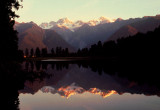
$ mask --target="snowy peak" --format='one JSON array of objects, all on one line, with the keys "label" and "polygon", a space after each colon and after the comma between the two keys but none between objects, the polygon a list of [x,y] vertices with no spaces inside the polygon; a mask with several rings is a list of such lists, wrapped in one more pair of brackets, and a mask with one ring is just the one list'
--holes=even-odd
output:
[{"label": "snowy peak", "polygon": [[57,23],[53,21],[52,21],[48,23],[47,22],[41,23],[39,26],[44,29],[49,29],[56,25]]},{"label": "snowy peak", "polygon": [[114,21],[110,19],[102,16],[99,18],[100,24],[109,23],[113,22]]},{"label": "snowy peak", "polygon": [[84,24],[84,22],[80,20],[79,20],[75,22],[75,24],[82,25]]},{"label": "snowy peak", "polygon": [[98,24],[98,20],[91,20],[86,23],[90,26],[96,26]]},{"label": "snowy peak", "polygon": [[80,27],[85,24],[83,21],[79,20],[75,22],[72,26],[76,28],[76,27]]},{"label": "snowy peak", "polygon": [[57,24],[63,25],[64,24],[72,24],[74,23],[67,18],[61,18],[63,19],[59,19],[57,22]]},{"label": "snowy peak", "polygon": [[48,24],[51,26],[58,24],[54,21],[52,21]]},{"label": "snowy peak", "polygon": [[108,19],[102,16],[98,19],[101,21],[103,21],[108,20]]},{"label": "snowy peak", "polygon": [[44,29],[50,29],[54,27],[64,28],[64,27],[68,29],[68,27],[71,31],[73,27],[73,22],[71,21],[67,18],[61,18],[63,19],[59,19],[57,22],[53,21],[52,21],[48,23],[41,23],[39,26]]},{"label": "snowy peak", "polygon": [[[40,24],[40,27],[44,29],[50,29],[58,25],[58,27],[65,27],[71,30],[72,31],[73,31],[78,28],[84,25],[84,24],[88,24],[90,26],[95,26],[99,24],[101,24],[110,23],[115,22],[109,18],[108,18],[101,16],[100,18],[88,21],[89,22],[84,22],[80,20],[74,22],[70,20],[67,18],[62,18],[57,21],[58,22],[52,21],[48,23],[44,23]],[[119,21],[122,19],[118,19]]]},{"label": "snowy peak", "polygon": [[73,27],[80,27],[86,23],[80,20],[79,20],[77,21],[73,24]]},{"label": "snowy peak", "polygon": [[113,21],[107,18],[102,16],[103,17],[98,18],[100,19],[95,20],[91,20],[87,22],[84,22],[80,20],[73,22],[67,18],[62,18],[57,21],[58,22],[52,21],[48,23],[44,23],[40,24],[40,27],[44,29],[49,29],[53,27],[58,25],[60,27],[64,27],[65,26],[72,31],[76,30],[75,29],[80,27],[84,25],[84,24],[88,24],[90,26],[95,26],[99,24],[109,23]]},{"label": "snowy peak", "polygon": [[102,16],[103,17],[98,18],[100,19],[95,20],[91,20],[86,23],[91,26],[95,26],[99,24],[101,24],[110,23],[114,21],[110,19]]},{"label": "snowy peak", "polygon": [[67,26],[58,24],[53,27],[56,27],[64,29],[69,29]]}]

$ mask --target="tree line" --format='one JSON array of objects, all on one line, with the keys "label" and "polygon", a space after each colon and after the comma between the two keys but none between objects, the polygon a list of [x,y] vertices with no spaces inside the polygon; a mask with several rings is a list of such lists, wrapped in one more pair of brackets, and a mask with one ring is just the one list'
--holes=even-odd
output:
[{"label": "tree line", "polygon": [[33,48],[29,50],[30,49],[26,48],[25,51],[24,57],[65,57],[69,56],[69,52],[68,48],[63,49],[62,47],[57,47],[54,49],[53,47],[49,52],[47,48],[42,48],[41,50],[38,46],[35,50]]}]

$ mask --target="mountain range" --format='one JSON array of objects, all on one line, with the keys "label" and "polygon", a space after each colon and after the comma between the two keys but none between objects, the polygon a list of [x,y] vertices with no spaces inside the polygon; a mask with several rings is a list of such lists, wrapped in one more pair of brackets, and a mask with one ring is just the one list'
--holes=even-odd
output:
[{"label": "mountain range", "polygon": [[38,47],[42,48],[46,47],[49,49],[57,47],[55,46],[60,46],[64,48],[69,48],[70,51],[75,51],[79,48],[82,48],[89,47],[93,44],[97,43],[99,41],[105,42],[111,40],[116,40],[122,37],[126,37],[134,35],[138,33],[138,32],[145,33],[148,31],[152,31],[160,25],[160,15],[155,15],[157,16],[147,16],[140,18],[132,18],[125,20],[124,21],[121,17],[115,20],[110,20],[104,17],[101,17],[97,20],[91,20],[87,22],[80,21],[73,22],[70,20],[66,18],[60,19],[56,22],[52,21],[48,23],[43,23],[38,26],[38,25],[33,22],[25,23],[20,23],[16,22],[15,26],[19,33],[19,48],[24,50],[26,48],[34,48]]},{"label": "mountain range", "polygon": [[[112,20],[108,18],[102,16],[101,18],[100,16],[100,18],[96,20],[95,18],[95,20],[91,20],[87,22],[86,22],[79,20],[74,22],[68,19],[69,18],[64,18],[60,19],[56,22],[54,21],[48,22],[50,23],[44,22],[46,23],[41,23],[39,26],[44,29],[49,29],[55,26],[64,27],[65,27],[73,31],[77,28],[81,27],[82,25],[87,24],[90,26],[95,26],[99,24],[102,24],[114,22],[116,20]],[[120,19],[119,17],[117,20]]]},{"label": "mountain range", "polygon": [[147,16],[143,17],[143,19],[137,22],[132,23],[128,25],[126,25],[122,27],[113,34],[108,40],[108,41],[111,40],[116,40],[120,38],[125,37],[132,36],[138,33],[138,32],[143,33],[145,33],[149,31],[152,31],[159,26],[160,26],[160,15],[155,15],[157,16],[149,16],[149,17]]}]

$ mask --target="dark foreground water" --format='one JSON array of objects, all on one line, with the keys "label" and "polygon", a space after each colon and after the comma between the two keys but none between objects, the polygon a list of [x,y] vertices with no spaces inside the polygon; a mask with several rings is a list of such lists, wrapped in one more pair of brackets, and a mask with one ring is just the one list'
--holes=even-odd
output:
[{"label": "dark foreground water", "polygon": [[[16,109],[17,110],[160,110],[160,93],[159,84],[156,84],[158,79],[148,81],[148,76],[152,76],[154,74],[146,75],[140,75],[141,71],[134,75],[125,75],[128,74],[132,74],[135,72],[132,70],[120,72],[120,70],[115,67],[113,72],[113,68],[106,64],[102,65],[101,63],[85,63],[87,62],[80,63],[58,62],[49,61],[51,62],[42,61],[44,62],[24,62],[22,65],[22,69],[24,70],[24,74],[20,72],[17,79],[14,79],[15,76],[7,80],[14,80],[6,86],[9,92],[6,92],[6,97],[8,94],[8,106],[12,107],[12,110]],[[13,89],[15,85],[18,88]],[[17,67],[13,67],[14,70]]]}]

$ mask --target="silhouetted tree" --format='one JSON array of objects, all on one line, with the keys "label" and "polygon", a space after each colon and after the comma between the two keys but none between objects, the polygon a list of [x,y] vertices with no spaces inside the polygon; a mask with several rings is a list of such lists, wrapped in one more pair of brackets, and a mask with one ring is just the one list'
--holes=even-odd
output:
[{"label": "silhouetted tree", "polygon": [[55,64],[53,62],[51,66],[52,68],[53,70],[55,68]]},{"label": "silhouetted tree", "polygon": [[24,54],[22,50],[18,50],[18,57],[17,55],[18,60],[23,60],[24,58]]},{"label": "silhouetted tree", "polygon": [[34,55],[34,51],[33,47],[30,51],[30,57],[33,57]]},{"label": "silhouetted tree", "polygon": [[62,54],[62,48],[60,47],[56,47],[56,54],[57,56],[61,56]]},{"label": "silhouetted tree", "polygon": [[100,40],[97,45],[99,47],[97,48],[102,48],[102,42]]},{"label": "silhouetted tree", "polygon": [[97,45],[95,44],[93,45],[92,45],[89,51],[90,56],[96,56],[97,54]]},{"label": "silhouetted tree", "polygon": [[105,42],[103,45],[103,55],[107,57],[108,56],[115,56],[119,53],[117,53],[118,45],[114,42],[116,41],[107,41],[109,42]]},{"label": "silhouetted tree", "polygon": [[47,53],[47,48],[43,48],[41,52],[42,52],[41,55],[42,57],[46,57],[48,52]]},{"label": "silhouetted tree", "polygon": [[30,65],[32,73],[34,70],[34,62],[32,61],[30,61]]},{"label": "silhouetted tree", "polygon": [[25,56],[28,57],[29,57],[29,51],[27,47],[25,50]]},{"label": "silhouetted tree", "polygon": [[55,53],[54,49],[52,47],[51,52],[51,54],[54,55]]},{"label": "silhouetted tree", "polygon": [[42,69],[43,69],[47,70],[48,64],[47,62],[42,62]]},{"label": "silhouetted tree", "polygon": [[29,71],[29,62],[26,61],[25,64],[25,70],[28,71]]},{"label": "silhouetted tree", "polygon": [[65,48],[65,56],[67,57],[69,55],[69,51],[68,48]]},{"label": "silhouetted tree", "polygon": [[81,51],[81,56],[85,57],[88,56],[88,48],[83,48]]},{"label": "silhouetted tree", "polygon": [[81,51],[82,50],[78,49],[77,54],[77,56],[81,56]]},{"label": "silhouetted tree", "polygon": [[37,47],[35,52],[35,56],[38,57],[42,56],[41,55],[40,49]]},{"label": "silhouetted tree", "polygon": [[18,55],[18,41],[17,32],[18,31],[14,30],[14,26],[15,22],[14,19],[19,16],[17,15],[16,15],[14,11],[12,11],[13,8],[17,10],[19,9],[20,5],[18,0],[1,0],[0,5],[0,34],[4,36],[1,37],[0,44],[0,51],[1,49],[0,60],[4,59],[3,60],[9,59],[11,60],[16,59],[16,58]]},{"label": "silhouetted tree", "polygon": [[35,64],[36,70],[39,71],[40,71],[41,67],[41,62],[40,61],[36,61]]}]

